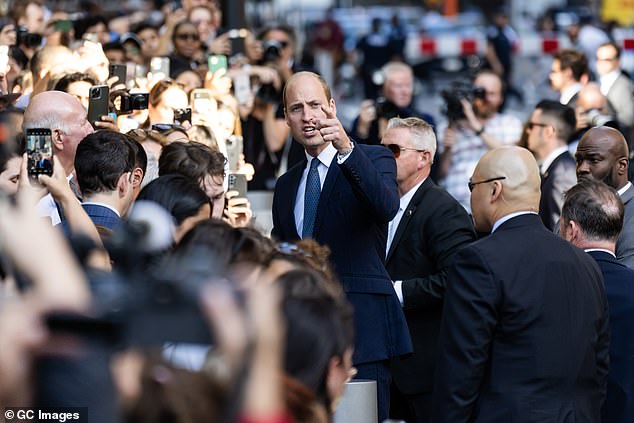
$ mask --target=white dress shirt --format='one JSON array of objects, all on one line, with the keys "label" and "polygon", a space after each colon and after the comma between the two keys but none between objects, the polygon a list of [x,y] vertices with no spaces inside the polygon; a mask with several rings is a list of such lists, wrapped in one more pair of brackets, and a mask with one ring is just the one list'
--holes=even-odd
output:
[{"label": "white dress shirt", "polygon": [[574,84],[562,90],[560,98],[560,103],[566,105],[567,105],[574,96],[581,90],[582,86],[580,83],[574,83]]},{"label": "white dress shirt", "polygon": [[617,193],[620,195],[618,196],[622,196],[632,184],[629,180],[626,185],[621,188],[622,189],[617,190]]},{"label": "white dress shirt", "polygon": [[[388,230],[388,236],[386,246],[386,257],[388,252],[405,210],[407,209],[413,197],[418,189],[427,178],[424,178],[400,198],[400,205],[397,213],[393,220],[389,223]],[[396,280],[393,285],[397,296],[402,306],[404,303],[404,299],[402,289],[402,280]]]},{"label": "white dress shirt", "polygon": [[540,168],[540,172],[543,176],[546,173],[551,165],[557,157],[566,152],[568,152],[568,146],[561,146],[554,150],[549,154],[546,157],[541,163],[539,167]]},{"label": "white dress shirt", "polygon": [[600,90],[603,95],[606,96],[618,77],[621,73],[620,69],[616,69],[600,77]]}]

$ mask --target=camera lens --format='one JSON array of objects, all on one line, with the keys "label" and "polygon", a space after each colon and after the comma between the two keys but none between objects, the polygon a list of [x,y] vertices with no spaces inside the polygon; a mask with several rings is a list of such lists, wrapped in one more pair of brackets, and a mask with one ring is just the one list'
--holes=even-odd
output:
[{"label": "camera lens", "polygon": [[99,99],[101,96],[100,90],[96,89],[93,89],[91,95],[92,93],[91,98],[95,99]]}]

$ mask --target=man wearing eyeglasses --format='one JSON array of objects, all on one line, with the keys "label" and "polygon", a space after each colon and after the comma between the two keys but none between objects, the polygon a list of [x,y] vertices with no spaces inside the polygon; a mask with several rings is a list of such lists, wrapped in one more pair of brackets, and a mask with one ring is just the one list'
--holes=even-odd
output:
[{"label": "man wearing eyeglasses", "polygon": [[448,273],[434,388],[434,422],[465,422],[518,423],[578,421],[597,422],[601,420],[601,405],[605,397],[608,365],[608,325],[607,302],[601,273],[595,261],[588,255],[546,229],[538,216],[541,179],[536,161],[528,150],[518,147],[500,147],[482,156],[470,178],[471,203],[476,230],[490,235],[461,249],[455,254]]},{"label": "man wearing eyeglasses", "polygon": [[400,198],[400,206],[396,216],[388,226],[386,267],[394,283],[394,288],[403,307],[415,353],[407,356],[392,358],[390,365],[392,373],[392,382],[390,404],[390,417],[412,423],[425,423],[431,421],[433,377],[437,354],[438,338],[449,264],[455,252],[476,239],[471,219],[464,208],[442,188],[436,185],[429,176],[436,148],[436,138],[432,127],[422,119],[411,117],[406,119],[394,118],[389,121],[382,142],[394,155],[397,167],[397,179]]},{"label": "man wearing eyeglasses", "polygon": [[535,156],[539,164],[542,181],[539,213],[545,226],[550,230],[554,230],[558,222],[564,200],[563,193],[576,184],[576,164],[574,159],[568,151],[567,141],[574,131],[576,122],[575,111],[571,108],[553,100],[542,100],[535,108],[526,126],[528,134],[527,147]]}]

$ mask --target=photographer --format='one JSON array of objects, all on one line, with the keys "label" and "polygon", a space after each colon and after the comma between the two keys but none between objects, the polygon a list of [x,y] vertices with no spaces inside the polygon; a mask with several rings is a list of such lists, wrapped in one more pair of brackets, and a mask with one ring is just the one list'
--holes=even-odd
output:
[{"label": "photographer", "polygon": [[284,83],[295,71],[295,64],[293,59],[294,45],[294,36],[291,28],[283,26],[266,28],[259,36],[262,46],[263,54],[256,66],[251,66],[249,71],[251,75],[256,76],[256,85],[260,86],[255,92],[255,96],[251,110],[242,122],[244,141],[245,162],[252,163],[255,169],[255,174],[249,185],[249,190],[273,190],[277,172],[281,161],[285,144],[289,137],[289,129],[284,119],[283,109],[281,105],[281,94]]},{"label": "photographer", "polygon": [[578,142],[581,138],[590,128],[598,126],[606,126],[621,130],[619,125],[606,97],[602,94],[598,84],[592,82],[585,85],[578,93],[575,109],[575,113],[577,121],[576,127],[576,131],[569,140],[571,153],[575,153]]},{"label": "photographer", "polygon": [[359,116],[353,122],[350,134],[355,141],[366,144],[379,144],[387,125],[387,121],[394,117],[406,118],[411,117],[419,117],[431,125],[435,126],[434,119],[429,115],[415,110],[412,104],[414,84],[414,76],[410,66],[400,62],[390,62],[382,68],[384,79],[382,93],[383,97],[375,101],[371,100],[366,100],[361,103]]},{"label": "photographer", "polygon": [[439,176],[444,179],[443,184],[448,192],[469,211],[470,192],[468,188],[468,181],[479,159],[489,150],[503,145],[516,144],[520,138],[522,131],[522,124],[520,120],[510,115],[498,113],[503,101],[503,85],[500,77],[489,71],[484,71],[477,74],[471,90],[472,101],[468,101],[464,89],[445,92],[444,97],[448,104],[445,112],[448,116],[449,122],[442,136]]}]

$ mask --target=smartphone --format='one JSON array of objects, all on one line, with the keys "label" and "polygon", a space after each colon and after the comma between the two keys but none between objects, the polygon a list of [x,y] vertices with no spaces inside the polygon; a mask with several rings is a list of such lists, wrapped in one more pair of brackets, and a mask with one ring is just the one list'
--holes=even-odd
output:
[{"label": "smartphone", "polygon": [[170,59],[167,57],[152,57],[150,64],[150,71],[154,75],[161,73],[164,75],[164,78],[168,78],[170,74]]},{"label": "smartphone", "polygon": [[227,57],[223,55],[209,55],[208,58],[208,66],[209,72],[213,74],[217,71],[221,69],[227,69]]},{"label": "smartphone", "polygon": [[115,76],[119,79],[115,84],[115,86],[121,84],[127,85],[126,79],[127,77],[127,64],[109,64],[109,79]]},{"label": "smartphone", "polygon": [[73,28],[73,24],[71,20],[58,20],[54,22],[54,31],[59,32],[70,32]]},{"label": "smartphone", "polygon": [[53,175],[53,158],[52,131],[48,128],[33,128],[27,129],[25,135],[28,160],[27,166],[29,176],[36,179],[38,175]]},{"label": "smartphone", "polygon": [[250,76],[246,73],[236,75],[233,79],[234,94],[239,104],[245,104],[249,101],[251,94],[251,89]]},{"label": "smartphone", "polygon": [[226,145],[227,159],[230,171],[237,171],[239,167],[240,156],[243,152],[243,139],[241,136],[233,135],[226,140]]},{"label": "smartphone", "polygon": [[95,33],[85,33],[82,38],[82,41],[83,39],[85,45],[87,45],[91,43],[95,44],[99,44],[99,39],[97,34]]},{"label": "smartphone", "polygon": [[217,104],[213,96],[211,91],[207,89],[193,89],[191,95],[191,101],[193,116],[194,121],[191,122],[195,125],[203,123],[197,119],[197,115],[204,115],[208,116],[214,113],[217,109]]},{"label": "smartphone", "polygon": [[5,45],[1,45],[0,48],[0,73],[5,73],[9,62],[9,46]]},{"label": "smartphone", "polygon": [[238,191],[238,196],[236,197],[243,198],[247,198],[247,184],[246,175],[238,173],[229,173],[228,176],[228,191]]},{"label": "smartphone", "polygon": [[174,112],[174,123],[180,125],[181,125],[186,121],[191,123],[192,119],[192,109],[190,108],[186,108],[184,109],[175,109]]},{"label": "smartphone", "polygon": [[100,117],[109,114],[109,87],[106,85],[98,85],[90,87],[89,96],[88,119],[91,124],[96,130],[95,122],[100,121]]}]

